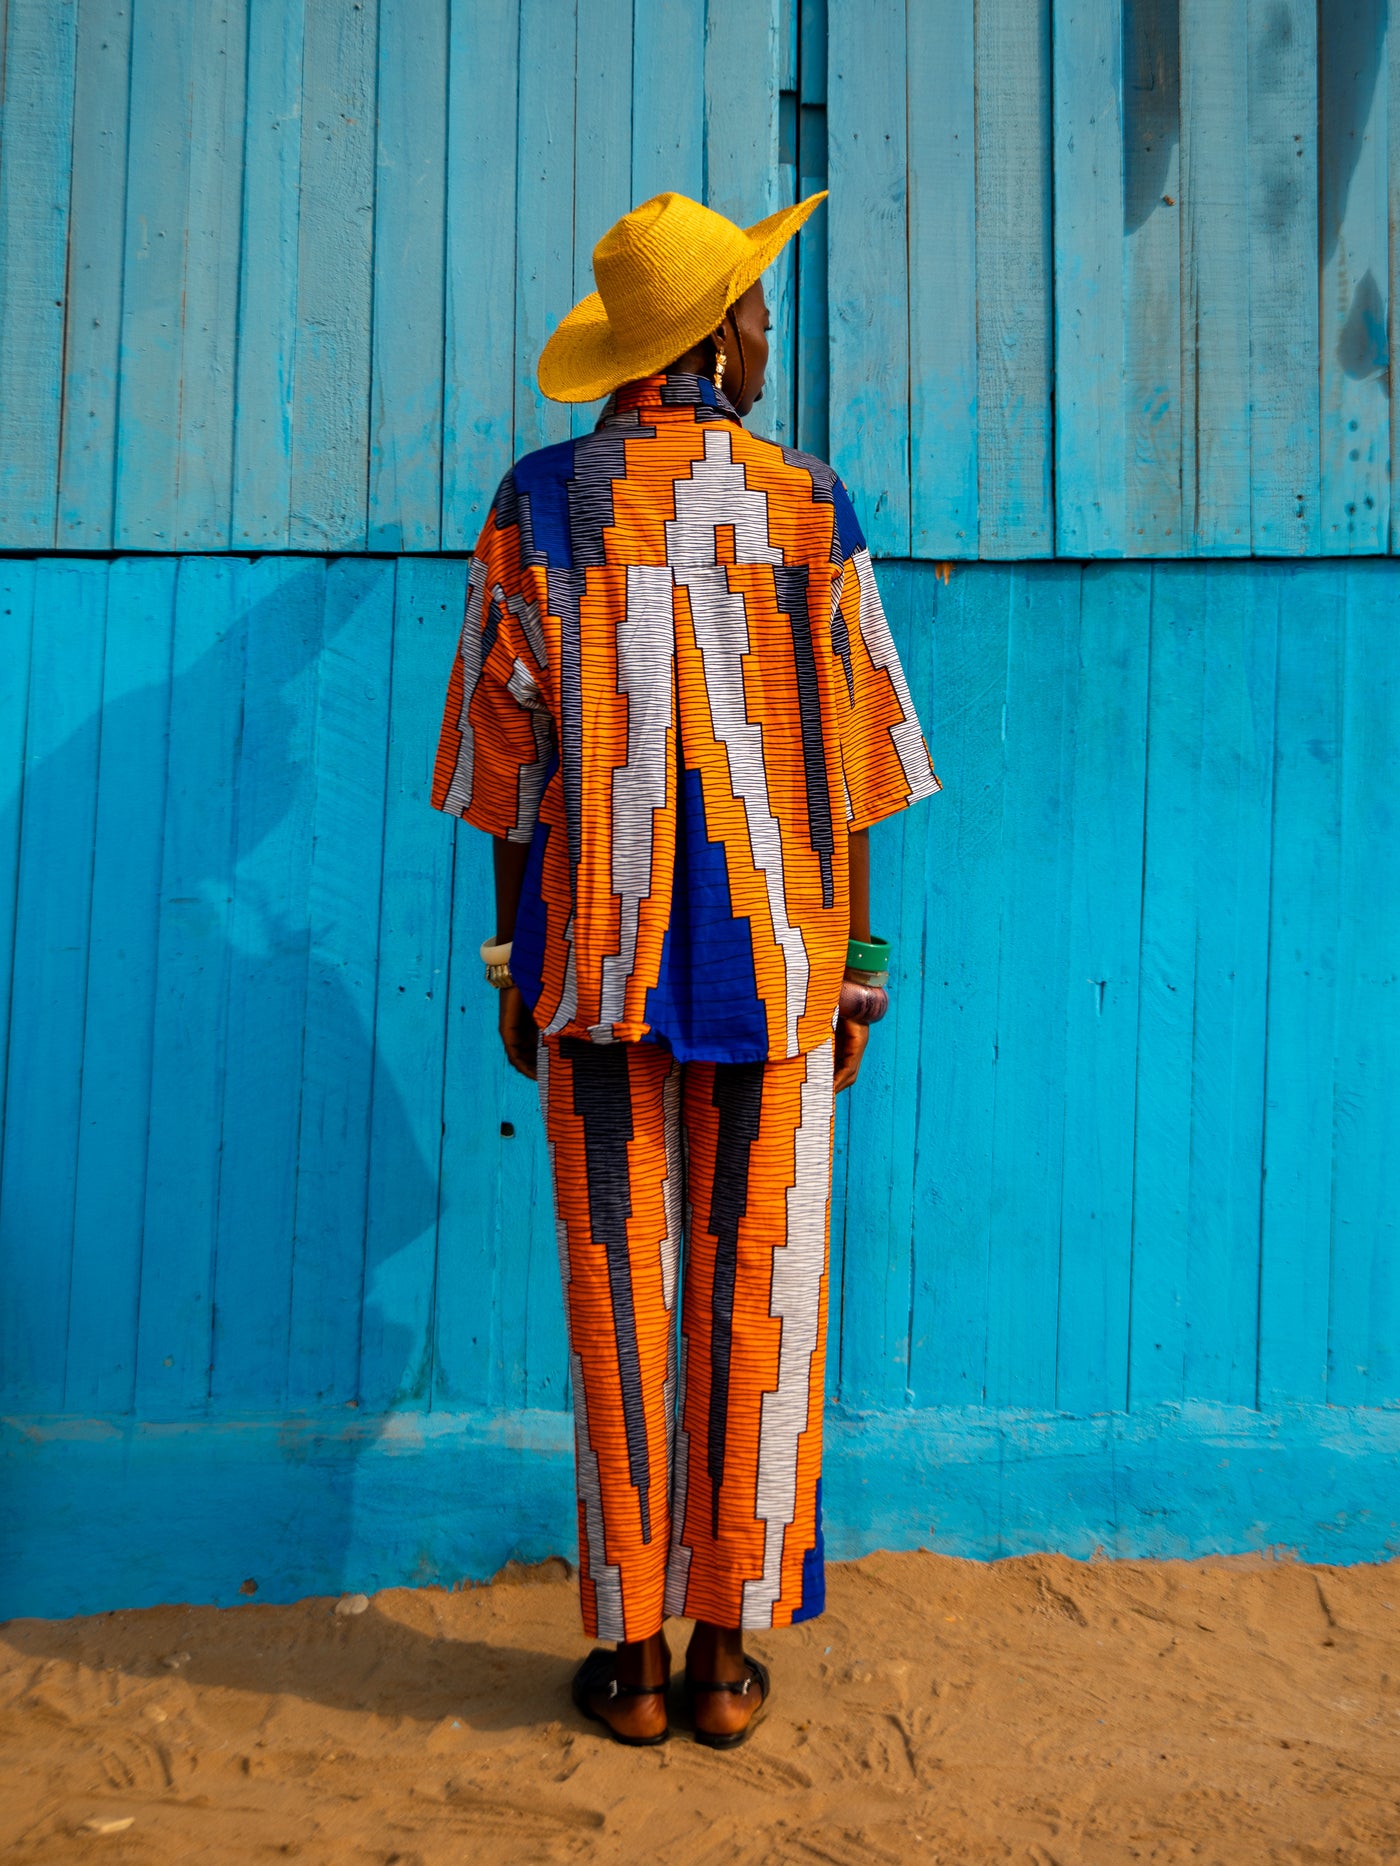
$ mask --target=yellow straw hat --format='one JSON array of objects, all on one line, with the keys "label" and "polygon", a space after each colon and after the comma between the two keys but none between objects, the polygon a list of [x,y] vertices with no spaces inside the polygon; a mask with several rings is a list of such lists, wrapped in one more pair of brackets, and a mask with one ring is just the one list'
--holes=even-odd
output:
[{"label": "yellow straw hat", "polygon": [[696,201],[675,192],[662,193],[629,212],[601,237],[592,254],[597,289],[568,313],[543,348],[536,374],[545,396],[561,402],[588,402],[606,395],[622,383],[656,373],[718,327],[727,309],[759,276],[827,194],[824,190],[745,229]]}]

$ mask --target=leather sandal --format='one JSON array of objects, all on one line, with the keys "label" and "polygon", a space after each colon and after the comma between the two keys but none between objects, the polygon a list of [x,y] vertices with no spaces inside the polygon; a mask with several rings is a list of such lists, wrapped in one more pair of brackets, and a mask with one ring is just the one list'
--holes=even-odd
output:
[{"label": "leather sandal", "polygon": [[[730,1749],[742,1744],[763,1715],[771,1693],[771,1679],[767,1667],[760,1661],[745,1653],[743,1657],[750,1674],[745,1679],[732,1681],[709,1681],[692,1679],[687,1671],[685,1682],[685,1692],[696,1740],[703,1745],[718,1749]],[[760,1688],[759,1704],[743,1728],[726,1733],[711,1733],[700,1728],[694,1715],[696,1692],[722,1692],[746,1697],[756,1680]]]},{"label": "leather sandal", "polygon": [[660,1731],[650,1736],[634,1736],[620,1732],[599,1712],[592,1708],[588,1701],[591,1693],[603,1694],[610,1700],[651,1696],[665,1697],[669,1689],[669,1681],[657,1686],[636,1686],[619,1684],[616,1677],[616,1652],[600,1647],[593,1650],[582,1662],[574,1675],[571,1688],[572,1701],[583,1716],[603,1724],[615,1742],[632,1747],[656,1746],[668,1740],[671,1733],[669,1723]]}]

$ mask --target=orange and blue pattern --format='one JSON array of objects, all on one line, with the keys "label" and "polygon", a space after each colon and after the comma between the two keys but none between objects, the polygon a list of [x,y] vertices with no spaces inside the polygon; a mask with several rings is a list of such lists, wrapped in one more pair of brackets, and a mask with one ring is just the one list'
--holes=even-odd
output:
[{"label": "orange and blue pattern", "polygon": [[834,1041],[794,1058],[765,1063],[681,1063],[655,1043],[596,1045],[577,1038],[546,1037],[541,1046],[539,1084],[554,1178],[559,1249],[571,1340],[582,1618],[589,1637],[636,1640],[655,1634],[668,1613],[730,1627],[767,1628],[815,1617],[825,1604],[820,1485],[833,1123]]},{"label": "orange and blue pattern", "polygon": [[612,397],[593,433],[523,457],[503,480],[471,564],[466,616],[449,684],[432,790],[433,805],[531,849],[511,953],[512,971],[545,1034],[602,1043],[653,1041],[683,1060],[750,1062],[798,1057],[830,1039],[850,931],[845,831],[860,829],[939,789],[851,503],[839,478],[826,463],[746,433],[727,400],[702,377],[674,373],[627,385]]}]

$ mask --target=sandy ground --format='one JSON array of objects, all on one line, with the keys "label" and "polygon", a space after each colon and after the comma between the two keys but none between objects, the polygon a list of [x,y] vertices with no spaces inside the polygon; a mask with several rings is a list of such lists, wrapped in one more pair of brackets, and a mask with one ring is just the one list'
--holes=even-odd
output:
[{"label": "sandy ground", "polygon": [[1397,1862],[1400,1854],[1400,1566],[1318,1568],[1253,1559],[1192,1564],[1090,1563],[1040,1556],[984,1565],[920,1554],[880,1555],[829,1570],[829,1612],[803,1628],[751,1639],[776,1672],[772,1708],[745,1748],[723,1755],[698,1747],[681,1728],[659,1750],[625,1751],[571,1711],[566,1685],[582,1650],[573,1588],[561,1563],[505,1575],[486,1588],[383,1591],[356,1615],[319,1598],[284,1607],[170,1608],[0,1627],[0,1854],[15,1861],[372,1863],[381,1866],[657,1859],[671,1866],[782,1862],[835,1866],[1181,1862]]}]

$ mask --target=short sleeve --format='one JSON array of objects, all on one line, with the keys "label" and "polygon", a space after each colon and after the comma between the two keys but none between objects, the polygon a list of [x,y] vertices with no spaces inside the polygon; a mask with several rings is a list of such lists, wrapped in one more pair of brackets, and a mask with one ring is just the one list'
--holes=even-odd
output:
[{"label": "short sleeve", "polygon": [[845,782],[848,828],[855,832],[943,788],[934,770],[877,587],[869,553],[844,486],[838,478],[834,487],[837,545],[841,557],[833,606],[833,647],[843,664],[848,705],[841,735],[841,758]]},{"label": "short sleeve", "polygon": [[464,622],[449,677],[430,798],[433,807],[459,817],[497,837],[526,844],[531,840],[554,753],[554,729],[544,692],[547,658],[539,608],[525,588],[518,524],[502,516],[515,510],[509,474],[498,494],[470,563]]}]

